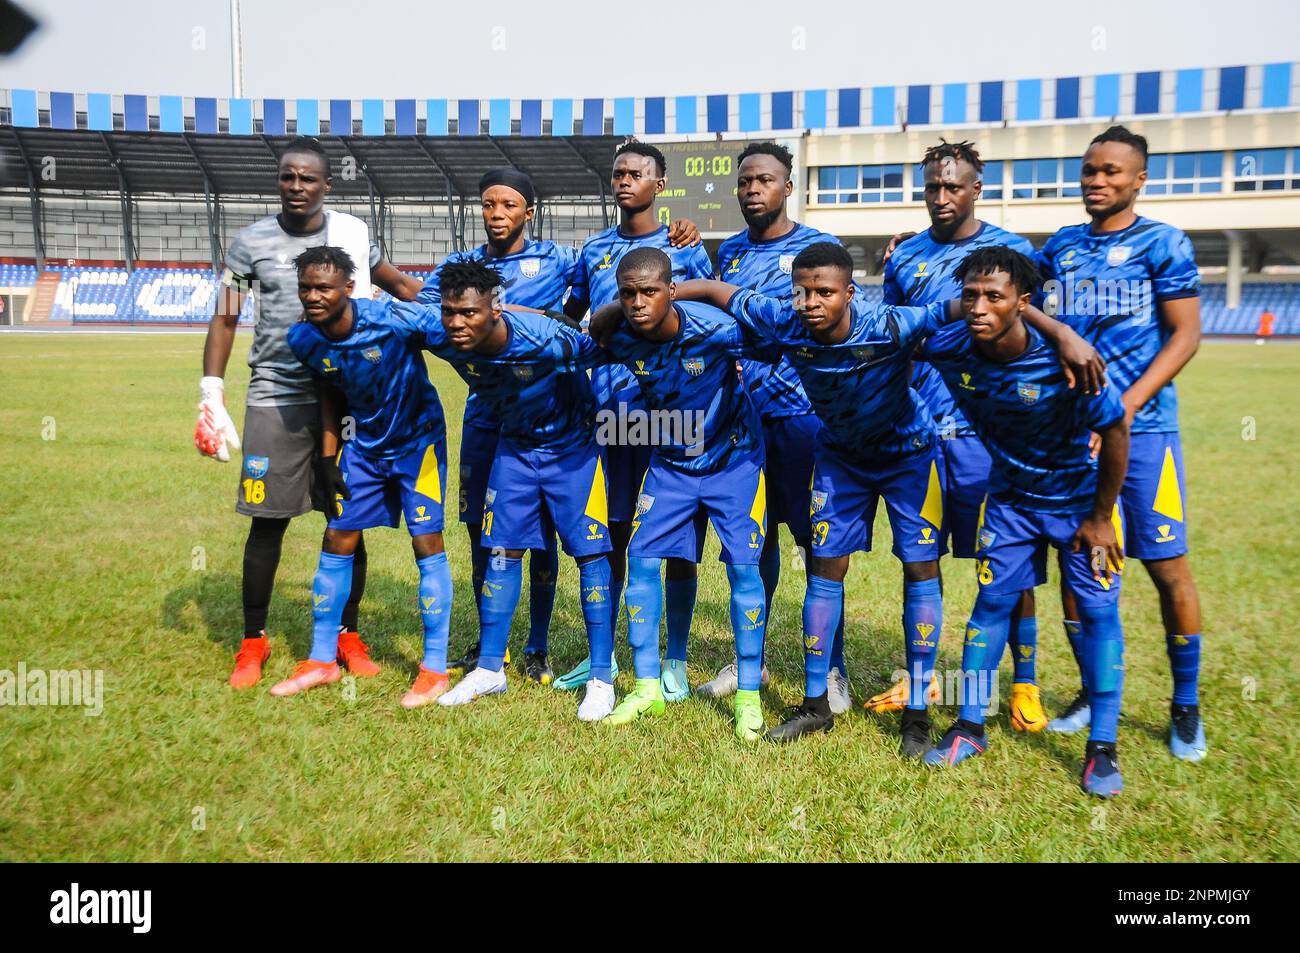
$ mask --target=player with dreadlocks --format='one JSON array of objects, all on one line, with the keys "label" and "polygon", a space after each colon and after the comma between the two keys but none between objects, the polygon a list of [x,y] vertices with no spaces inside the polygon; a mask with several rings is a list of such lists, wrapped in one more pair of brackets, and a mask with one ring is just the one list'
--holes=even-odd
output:
[{"label": "player with dreadlocks", "polygon": [[[1028,240],[975,218],[975,204],[981,194],[983,162],[971,141],[951,143],[941,139],[923,155],[924,194],[931,227],[895,246],[886,263],[883,287],[884,303],[921,306],[961,296],[958,267],[975,249],[1004,245],[1030,257],[1035,253]],[[955,559],[976,559],[977,526],[991,466],[990,456],[943,380],[930,364],[918,357],[913,364],[912,385],[925,404],[938,432],[938,469],[944,497],[944,536]],[[936,699],[938,685],[931,680],[940,632],[906,632],[907,673],[896,685],[868,700],[865,707],[876,713],[903,710],[903,734],[919,741],[928,731],[927,702]],[[1019,730],[1038,731],[1047,725],[1035,681],[1036,622],[1032,589],[1026,590],[1013,615],[1008,643],[1015,663],[1010,722]]]}]

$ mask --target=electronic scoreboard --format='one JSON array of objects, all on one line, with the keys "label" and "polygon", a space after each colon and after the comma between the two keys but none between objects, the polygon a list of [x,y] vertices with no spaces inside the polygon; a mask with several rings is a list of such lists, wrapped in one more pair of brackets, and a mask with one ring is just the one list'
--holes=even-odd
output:
[{"label": "electronic scoreboard", "polygon": [[743,140],[710,141],[654,143],[665,155],[667,185],[657,200],[657,212],[660,222],[667,224],[682,218],[691,219],[703,233],[735,233],[746,227],[736,197],[736,159],[749,143]]}]

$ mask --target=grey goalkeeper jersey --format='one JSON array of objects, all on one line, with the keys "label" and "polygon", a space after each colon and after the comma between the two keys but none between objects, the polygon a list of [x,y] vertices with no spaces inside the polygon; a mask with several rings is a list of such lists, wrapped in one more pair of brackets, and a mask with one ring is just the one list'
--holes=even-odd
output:
[{"label": "grey goalkeeper jersey", "polygon": [[288,329],[302,317],[294,258],[309,248],[327,244],[342,246],[351,255],[356,265],[354,298],[370,298],[369,271],[381,261],[380,249],[371,241],[364,221],[345,213],[326,210],[326,225],[314,233],[296,234],[285,231],[276,216],[267,216],[240,230],[227,252],[222,282],[241,293],[253,293],[255,312],[254,338],[247,361],[252,371],[247,398],[248,406],[271,406],[312,403],[317,401],[317,388],[307,370],[291,351],[287,339]]}]

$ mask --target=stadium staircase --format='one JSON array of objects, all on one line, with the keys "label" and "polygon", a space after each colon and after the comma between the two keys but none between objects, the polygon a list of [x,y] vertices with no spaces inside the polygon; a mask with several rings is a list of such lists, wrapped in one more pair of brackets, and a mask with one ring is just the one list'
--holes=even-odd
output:
[{"label": "stadium staircase", "polygon": [[25,318],[26,323],[44,323],[49,320],[61,280],[61,274],[47,271],[40,274],[35,280],[32,302]]}]

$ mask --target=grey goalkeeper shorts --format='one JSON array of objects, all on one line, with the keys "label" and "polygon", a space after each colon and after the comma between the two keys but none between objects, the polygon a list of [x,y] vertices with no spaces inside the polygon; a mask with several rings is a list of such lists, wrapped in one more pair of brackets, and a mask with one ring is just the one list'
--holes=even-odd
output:
[{"label": "grey goalkeeper shorts", "polygon": [[282,406],[251,406],[246,408],[236,510],[244,515],[274,518],[293,518],[315,509],[324,512],[324,503],[316,499],[313,461],[318,452],[320,437],[320,412],[318,404],[297,404]]}]

